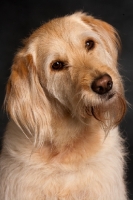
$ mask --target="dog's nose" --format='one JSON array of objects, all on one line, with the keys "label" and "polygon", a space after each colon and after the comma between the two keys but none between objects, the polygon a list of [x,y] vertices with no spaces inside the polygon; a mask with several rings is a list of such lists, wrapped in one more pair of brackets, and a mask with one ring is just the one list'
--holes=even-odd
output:
[{"label": "dog's nose", "polygon": [[100,95],[106,94],[107,93],[112,89],[113,83],[112,78],[107,74],[105,74],[95,79],[92,83],[91,87],[94,92]]}]

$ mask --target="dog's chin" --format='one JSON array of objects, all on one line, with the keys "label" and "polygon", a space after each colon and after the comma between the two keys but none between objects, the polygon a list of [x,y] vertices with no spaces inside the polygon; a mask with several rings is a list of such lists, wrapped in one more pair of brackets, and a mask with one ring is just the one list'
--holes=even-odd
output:
[{"label": "dog's chin", "polygon": [[110,94],[103,96],[100,98],[98,103],[93,103],[87,106],[85,106],[86,117],[90,117],[90,116],[101,122],[107,129],[112,129],[110,128],[114,127],[119,124],[123,117],[125,113],[126,109],[126,102],[124,97],[116,93],[110,93]]}]

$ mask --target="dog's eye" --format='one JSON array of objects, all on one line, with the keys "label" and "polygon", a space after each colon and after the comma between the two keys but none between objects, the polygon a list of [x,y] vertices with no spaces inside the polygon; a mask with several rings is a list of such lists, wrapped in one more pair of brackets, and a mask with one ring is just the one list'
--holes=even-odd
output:
[{"label": "dog's eye", "polygon": [[87,40],[85,44],[85,47],[88,49],[86,50],[91,50],[94,46],[94,41],[92,40]]},{"label": "dog's eye", "polygon": [[57,70],[62,70],[64,68],[65,64],[64,62],[60,61],[56,61],[56,62],[52,64],[52,69]]}]

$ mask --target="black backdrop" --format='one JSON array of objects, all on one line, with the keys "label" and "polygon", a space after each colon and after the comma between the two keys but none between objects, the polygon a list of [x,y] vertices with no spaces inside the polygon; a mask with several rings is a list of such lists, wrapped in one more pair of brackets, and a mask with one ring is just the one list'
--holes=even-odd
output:
[{"label": "black backdrop", "polygon": [[[10,68],[12,60],[17,48],[21,46],[21,40],[29,35],[31,31],[32,31],[44,22],[54,17],[58,17],[73,12],[82,10],[91,14],[106,21],[114,26],[118,31],[120,35],[122,42],[122,52],[120,56],[119,62],[121,66],[121,73],[124,78],[126,91],[126,96],[129,103],[133,105],[133,39],[133,0],[66,0],[48,0],[50,1],[42,0],[5,0],[1,0],[0,3],[0,105],[2,109],[5,92],[5,87],[7,80],[10,73]],[[133,200],[133,134],[132,136],[133,128],[133,113],[132,108],[128,108],[127,114],[121,125],[121,129],[126,139],[126,145],[130,152],[129,157],[127,160],[128,165],[127,176],[128,186],[131,200]],[[0,138],[2,139],[3,134],[7,120],[6,114],[4,112],[1,108],[0,115]]]}]

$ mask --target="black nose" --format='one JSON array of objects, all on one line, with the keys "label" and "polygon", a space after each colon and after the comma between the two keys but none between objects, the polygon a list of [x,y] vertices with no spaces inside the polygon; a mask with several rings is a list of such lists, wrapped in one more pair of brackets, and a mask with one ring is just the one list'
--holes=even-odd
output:
[{"label": "black nose", "polygon": [[95,79],[92,83],[91,87],[94,92],[101,95],[104,94],[108,93],[112,88],[113,84],[112,78],[107,74],[105,74]]}]

